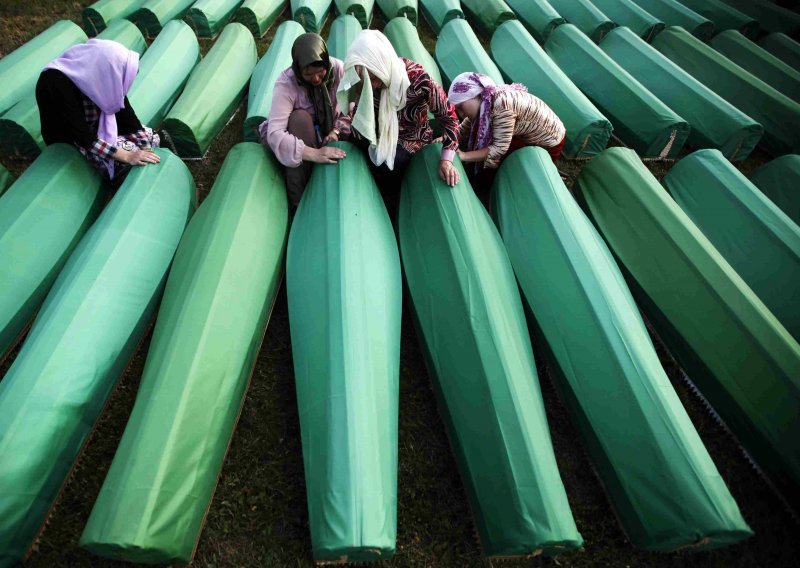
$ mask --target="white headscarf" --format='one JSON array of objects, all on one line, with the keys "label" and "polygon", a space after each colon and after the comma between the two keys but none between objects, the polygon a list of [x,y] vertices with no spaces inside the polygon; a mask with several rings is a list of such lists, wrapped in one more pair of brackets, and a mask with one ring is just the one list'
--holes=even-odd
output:
[{"label": "white headscarf", "polygon": [[[374,30],[363,30],[356,36],[347,53],[344,63],[344,75],[338,88],[337,97],[342,108],[349,108],[353,88],[363,81],[358,107],[351,126],[359,131],[370,143],[369,152],[370,158],[375,165],[386,163],[390,170],[393,169],[399,132],[397,112],[406,105],[406,91],[410,83],[404,63],[397,55],[389,40],[381,32]],[[380,94],[379,113],[376,127],[371,86],[365,72],[361,78],[354,68],[361,65],[385,85]]]}]

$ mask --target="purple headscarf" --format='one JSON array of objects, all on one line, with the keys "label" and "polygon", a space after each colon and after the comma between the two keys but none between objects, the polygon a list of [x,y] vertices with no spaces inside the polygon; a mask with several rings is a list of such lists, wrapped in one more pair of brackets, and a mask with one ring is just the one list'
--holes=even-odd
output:
[{"label": "purple headscarf", "polygon": [[473,124],[468,143],[468,151],[484,148],[491,144],[492,138],[491,113],[494,95],[500,91],[511,90],[528,91],[524,85],[517,83],[497,86],[489,76],[473,72],[466,72],[458,75],[454,80],[449,88],[448,99],[454,105],[481,95],[481,102],[478,123]]},{"label": "purple headscarf", "polygon": [[[63,73],[77,86],[80,91],[97,105],[101,111],[97,137],[113,146],[117,143],[118,132],[115,114],[124,107],[124,99],[132,85],[138,71],[139,54],[114,41],[98,39],[91,39],[85,43],[73,46],[59,57],[47,65],[44,69],[55,69]],[[108,160],[106,166],[112,178],[114,171],[114,160]]]}]

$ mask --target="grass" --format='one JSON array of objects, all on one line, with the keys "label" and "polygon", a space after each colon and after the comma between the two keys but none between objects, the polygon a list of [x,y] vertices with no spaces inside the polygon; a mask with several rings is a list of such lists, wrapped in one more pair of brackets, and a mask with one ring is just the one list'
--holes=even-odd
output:
[{"label": "grass", "polygon": [[[285,290],[281,290],[257,363],[241,416],[199,544],[194,565],[204,567],[239,566],[310,566],[310,542]],[[692,554],[655,554],[635,550],[626,540],[586,456],[579,436],[556,392],[537,352],[542,389],[557,460],[578,527],[585,539],[584,548],[568,556],[502,563],[508,566],[635,566],[658,567],[697,566],[739,567],[796,565],[798,553],[797,525],[747,461],[732,439],[713,419],[680,380],[678,369],[656,340],[661,359],[681,399],[755,536],[744,543],[715,551]],[[492,563],[482,559],[464,489],[436,406],[431,386],[406,305],[401,345],[397,556],[386,564],[394,566],[486,566]],[[149,344],[145,342],[123,377],[26,567],[131,566],[96,558],[76,545],[113,457],[133,405]],[[81,8],[91,3],[62,0],[0,0],[0,56],[8,53],[62,17],[79,22]],[[242,140],[243,109],[218,136],[204,160],[188,163],[203,198],[209,192],[225,156],[233,145]],[[421,17],[419,31],[428,49],[433,47],[434,35]],[[559,168],[576,176],[585,163],[560,160]],[[746,172],[764,162],[767,156],[757,153],[740,167]],[[650,162],[647,167],[660,179],[672,164]],[[29,163],[0,158],[18,176]],[[264,55],[275,27],[258,42],[259,56]],[[381,29],[384,24],[377,11],[371,27]],[[13,355],[0,370],[1,377],[13,361]],[[205,54],[213,42],[202,40],[202,49]]]}]

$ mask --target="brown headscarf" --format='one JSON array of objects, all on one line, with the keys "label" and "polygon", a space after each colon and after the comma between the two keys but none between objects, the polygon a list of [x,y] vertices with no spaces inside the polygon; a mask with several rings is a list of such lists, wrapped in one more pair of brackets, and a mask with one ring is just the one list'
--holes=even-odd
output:
[{"label": "brown headscarf", "polygon": [[[299,36],[295,41],[292,48],[292,67],[298,84],[306,87],[315,111],[314,121],[320,128],[322,136],[326,135],[332,130],[334,110],[331,102],[330,91],[334,78],[334,74],[331,69],[330,58],[326,44],[322,37],[315,33],[306,33]],[[302,80],[302,69],[313,64],[321,65],[328,71],[319,87]]]}]

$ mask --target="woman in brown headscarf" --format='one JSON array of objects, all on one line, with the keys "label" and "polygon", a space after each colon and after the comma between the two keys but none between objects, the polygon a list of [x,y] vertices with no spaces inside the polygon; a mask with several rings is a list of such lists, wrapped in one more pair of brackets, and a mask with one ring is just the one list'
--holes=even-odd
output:
[{"label": "woman in brown headscarf", "polygon": [[330,56],[323,38],[316,33],[306,33],[296,39],[292,48],[292,65],[279,76],[274,87],[272,104],[268,119],[259,128],[262,144],[271,149],[280,163],[286,167],[286,184],[288,197],[292,206],[297,207],[311,173],[311,163],[333,163],[345,156],[345,151],[325,144],[347,137],[350,131],[350,117],[341,111],[336,98],[336,92],[343,73],[343,62]]}]

